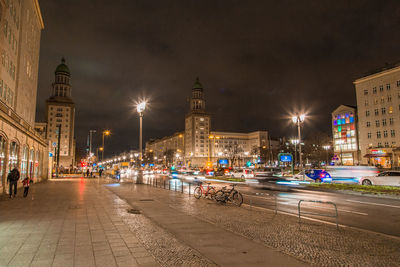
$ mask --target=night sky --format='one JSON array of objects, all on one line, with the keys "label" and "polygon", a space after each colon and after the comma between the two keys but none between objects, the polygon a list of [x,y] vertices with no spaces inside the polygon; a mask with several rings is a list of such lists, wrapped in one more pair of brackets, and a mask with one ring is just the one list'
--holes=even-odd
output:
[{"label": "night sky", "polygon": [[37,122],[44,119],[45,100],[49,97],[56,67],[64,55],[72,74],[72,95],[76,105],[76,135],[78,148],[84,148],[89,129],[95,129],[99,132],[96,146],[100,146],[100,132],[108,127],[114,133],[106,142],[106,155],[138,147],[138,117],[134,110],[133,102],[140,97],[150,98],[150,105],[144,116],[144,140],[165,136],[184,129],[184,116],[190,107],[187,101],[197,75],[205,89],[207,110],[213,114],[212,130],[247,132],[257,130],[269,130],[272,136],[293,136],[297,133],[288,120],[291,113],[299,110],[308,112],[309,117],[304,129],[306,135],[313,131],[331,132],[330,113],[340,104],[356,105],[355,92],[352,82],[370,70],[382,67],[386,64],[400,61],[400,1],[320,1],[252,1],[184,0],[180,1],[154,0],[115,0],[111,1],[81,0],[56,1],[52,0],[40,0],[45,27],[42,33],[39,73]]}]

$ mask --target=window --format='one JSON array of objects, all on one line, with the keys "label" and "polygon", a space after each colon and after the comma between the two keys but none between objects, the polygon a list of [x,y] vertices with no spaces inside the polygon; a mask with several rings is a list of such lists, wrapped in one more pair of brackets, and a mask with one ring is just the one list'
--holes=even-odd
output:
[{"label": "window", "polygon": [[397,83],[397,87],[400,87],[400,80],[398,80]]},{"label": "window", "polygon": [[379,115],[379,110],[377,109],[375,109],[375,116]]},{"label": "window", "polygon": [[380,103],[381,102],[382,105],[384,103],[384,99],[385,99],[382,95],[381,99]]},{"label": "window", "polygon": [[[368,109],[366,112],[366,117],[370,116],[370,111]],[[399,106],[400,108],[400,105]]]},{"label": "window", "polygon": [[366,124],[366,127],[370,127],[370,123],[369,120]]},{"label": "window", "polygon": [[371,135],[372,136],[370,131],[368,134],[368,139],[371,139]]},{"label": "window", "polygon": [[391,137],[395,137],[395,130],[391,130]]},{"label": "window", "polygon": [[390,90],[391,87],[390,84],[386,84],[386,89],[389,90]]},{"label": "window", "polygon": [[379,127],[380,125],[380,124],[379,120],[376,120],[376,127]]},{"label": "window", "polygon": [[384,132],[384,136],[385,138],[388,137],[388,133],[387,130],[384,130],[383,134]]},{"label": "window", "polygon": [[394,121],[394,119],[392,118],[389,119],[389,124],[392,125],[393,125]]},{"label": "window", "polygon": [[368,100],[365,100],[365,106],[368,106]]},{"label": "window", "polygon": [[374,102],[375,105],[378,104],[378,99],[376,98],[375,97]]},{"label": "window", "polygon": [[387,142],[385,142],[385,146],[386,148],[389,147],[389,143]]},{"label": "window", "polygon": [[386,119],[383,119],[382,122],[382,126],[386,126],[387,122],[386,124]]},{"label": "window", "polygon": [[381,133],[382,132],[378,131],[376,133],[377,138],[381,138]]},{"label": "window", "polygon": [[379,88],[380,92],[383,92],[384,90],[383,85],[380,85]]},{"label": "window", "polygon": [[388,113],[391,114],[393,113],[393,108],[391,105],[388,110]]},{"label": "window", "polygon": [[377,88],[375,86],[373,89],[373,94],[376,94],[377,92]]},{"label": "window", "polygon": [[387,100],[389,103],[390,101],[391,103],[392,99],[391,95],[388,95]]},{"label": "window", "polygon": [[382,147],[382,144],[379,142],[377,146],[377,147],[381,148],[379,147]]},{"label": "window", "polygon": [[384,107],[380,109],[382,110],[381,111],[382,115],[386,114],[386,108]]},{"label": "window", "polygon": [[364,91],[364,95],[368,95],[368,89],[365,89]]}]

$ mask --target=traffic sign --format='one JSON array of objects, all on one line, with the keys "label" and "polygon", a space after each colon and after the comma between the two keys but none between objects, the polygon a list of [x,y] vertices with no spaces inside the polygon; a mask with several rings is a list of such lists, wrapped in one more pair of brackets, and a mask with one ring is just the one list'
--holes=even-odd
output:
[{"label": "traffic sign", "polygon": [[56,144],[58,143],[54,142],[52,143],[53,147],[56,147],[58,145]]}]

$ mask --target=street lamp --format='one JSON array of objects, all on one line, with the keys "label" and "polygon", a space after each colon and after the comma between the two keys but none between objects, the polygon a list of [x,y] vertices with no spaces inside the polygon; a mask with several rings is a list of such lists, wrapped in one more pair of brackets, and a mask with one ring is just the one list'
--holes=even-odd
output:
[{"label": "street lamp", "polygon": [[111,135],[111,131],[109,130],[104,130],[102,133],[102,150],[101,148],[102,154],[102,161],[104,157],[104,149],[105,145],[104,140],[106,135],[107,136]]},{"label": "street lamp", "polygon": [[301,141],[301,123],[303,123],[305,119],[305,114],[298,114],[292,117],[292,119],[293,123],[297,124],[298,131],[298,135],[299,153],[299,170],[301,171],[303,166],[302,162],[302,158]]},{"label": "street lamp", "polygon": [[146,101],[142,101],[138,103],[136,108],[139,115],[140,121],[140,126],[139,145],[139,164],[140,164],[139,168],[139,172],[138,176],[137,181],[138,184],[142,183],[143,175],[142,176],[141,166],[143,157],[142,138],[142,129],[143,113],[146,107]]},{"label": "street lamp", "polygon": [[324,144],[323,149],[326,150],[326,167],[328,164],[328,160],[329,156],[328,155],[328,150],[332,147],[329,145],[325,145]]},{"label": "street lamp", "polygon": [[297,139],[291,139],[291,142],[294,146],[295,150],[294,155],[295,157],[294,162],[294,166],[296,166],[297,158],[297,145],[299,142],[299,140]]}]

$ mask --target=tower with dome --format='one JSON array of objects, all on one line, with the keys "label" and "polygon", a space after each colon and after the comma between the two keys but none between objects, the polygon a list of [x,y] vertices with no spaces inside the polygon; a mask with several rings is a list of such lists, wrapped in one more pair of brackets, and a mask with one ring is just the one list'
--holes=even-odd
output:
[{"label": "tower with dome", "polygon": [[72,90],[71,81],[71,73],[64,58],[62,58],[61,63],[56,67],[55,74],[55,79],[52,84],[51,95],[46,101],[46,113],[47,133],[47,137],[50,141],[51,146],[50,150],[54,156],[54,163],[58,159],[55,157],[59,156],[59,167],[62,169],[68,169],[75,165],[75,139],[74,135],[75,117],[75,105],[72,99],[71,88]]}]

